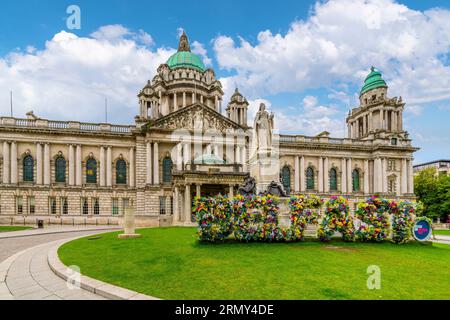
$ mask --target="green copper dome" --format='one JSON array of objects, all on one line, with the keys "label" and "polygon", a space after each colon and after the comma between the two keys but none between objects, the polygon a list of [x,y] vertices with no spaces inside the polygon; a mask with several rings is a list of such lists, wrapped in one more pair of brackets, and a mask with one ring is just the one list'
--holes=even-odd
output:
[{"label": "green copper dome", "polygon": [[180,41],[179,45],[178,52],[173,55],[168,59],[167,64],[170,69],[183,68],[191,68],[196,69],[203,72],[206,69],[201,59],[196,55],[190,51],[190,47],[188,39],[184,31],[181,37],[180,36]]},{"label": "green copper dome", "polygon": [[168,59],[167,63],[170,69],[183,68],[181,67],[189,68],[193,68],[203,72],[204,70],[205,72],[205,67],[203,63],[200,58],[196,55],[190,52],[185,51],[183,52],[178,52],[173,55]]},{"label": "green copper dome", "polygon": [[361,95],[370,90],[377,88],[383,87],[387,87],[387,86],[386,82],[382,79],[382,74],[373,67],[371,69],[371,73],[367,76],[364,82],[364,85],[361,90],[360,95]]}]

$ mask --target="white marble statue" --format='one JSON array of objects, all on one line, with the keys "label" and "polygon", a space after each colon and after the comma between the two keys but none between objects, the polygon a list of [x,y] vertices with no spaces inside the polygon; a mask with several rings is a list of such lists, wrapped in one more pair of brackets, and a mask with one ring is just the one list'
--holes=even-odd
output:
[{"label": "white marble statue", "polygon": [[254,124],[254,133],[253,135],[254,151],[271,149],[272,145],[273,129],[274,123],[273,119],[274,117],[273,113],[269,113],[266,109],[265,104],[261,102],[260,108],[255,117]]}]

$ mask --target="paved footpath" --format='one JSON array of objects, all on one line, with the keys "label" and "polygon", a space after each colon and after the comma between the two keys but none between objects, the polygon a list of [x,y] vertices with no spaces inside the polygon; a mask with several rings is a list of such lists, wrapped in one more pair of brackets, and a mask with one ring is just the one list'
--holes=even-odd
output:
[{"label": "paved footpath", "polygon": [[79,236],[98,234],[106,231],[93,230],[90,228],[89,230],[73,232],[66,231],[65,233],[48,233],[39,235],[7,238],[0,239],[0,300],[5,299],[32,300],[105,300],[100,296],[79,288],[74,289],[70,289],[67,285],[65,281],[53,273],[48,264],[48,251],[57,244],[62,243],[67,239]]}]

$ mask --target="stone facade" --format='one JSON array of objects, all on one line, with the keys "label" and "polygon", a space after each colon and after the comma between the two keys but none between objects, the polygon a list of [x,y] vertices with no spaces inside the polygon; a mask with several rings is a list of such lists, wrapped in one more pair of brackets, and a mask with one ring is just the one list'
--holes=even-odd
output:
[{"label": "stone facade", "polygon": [[[249,173],[253,128],[248,126],[247,119],[248,102],[237,89],[226,109],[222,110],[222,87],[213,70],[204,68],[200,61],[190,50],[186,35],[180,39],[180,49],[167,63],[160,66],[156,76],[138,93],[139,111],[133,126],[43,120],[30,113],[26,119],[0,117],[0,223],[8,223],[13,220],[33,224],[38,217],[54,223],[101,223],[116,224],[121,222],[125,208],[130,205],[136,210],[136,226],[187,225],[191,224],[191,202],[194,195],[234,194]],[[407,132],[403,131],[402,114],[405,105],[400,98],[387,98],[387,85],[375,87],[370,82],[369,90],[362,93],[360,106],[352,110],[347,118],[348,137],[343,139],[331,138],[327,132],[311,137],[300,135],[275,135],[278,158],[276,169],[279,173],[281,183],[291,193],[315,193],[325,197],[335,194],[347,195],[352,203],[376,193],[391,198],[410,199],[414,197],[413,182],[413,148]]]}]

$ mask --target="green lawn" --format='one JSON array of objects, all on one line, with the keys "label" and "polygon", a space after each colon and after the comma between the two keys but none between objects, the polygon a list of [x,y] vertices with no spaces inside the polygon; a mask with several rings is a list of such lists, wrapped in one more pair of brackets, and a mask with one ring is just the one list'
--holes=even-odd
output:
[{"label": "green lawn", "polygon": [[32,227],[20,226],[0,226],[0,233],[5,232],[20,231],[24,230],[28,230],[32,229]]},{"label": "green lawn", "polygon": [[[66,265],[79,265],[82,273],[91,277],[163,299],[450,299],[450,245],[412,243],[405,245],[397,245],[389,243],[346,243],[338,241],[323,243],[310,241],[287,244],[244,243],[202,244],[197,242],[194,228],[174,228],[147,229],[139,230],[143,237],[136,239],[119,240],[116,233],[108,233],[99,237],[78,239],[59,248],[59,256]],[[366,283],[368,276],[366,272],[369,265],[378,265],[381,269],[381,290],[367,290]]]},{"label": "green lawn", "polygon": [[433,230],[433,233],[437,235],[446,235],[450,236],[450,230]]}]

